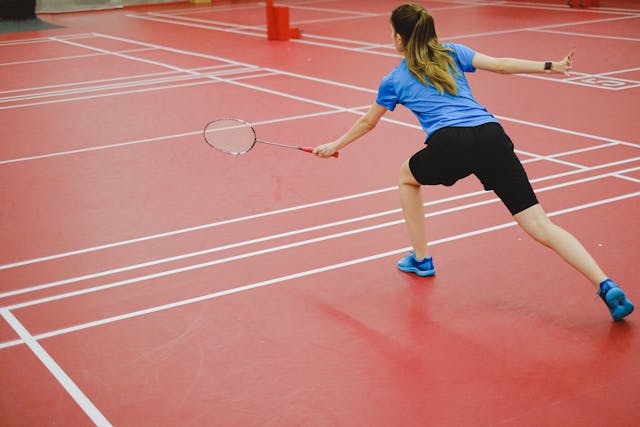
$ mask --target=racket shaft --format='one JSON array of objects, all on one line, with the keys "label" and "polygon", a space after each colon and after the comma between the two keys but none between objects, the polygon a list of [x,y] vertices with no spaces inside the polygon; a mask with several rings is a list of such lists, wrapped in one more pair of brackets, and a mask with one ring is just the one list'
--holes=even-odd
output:
[{"label": "racket shaft", "polygon": [[296,149],[300,149],[300,147],[282,144],[271,142],[260,140],[256,140],[256,142],[280,147]]},{"label": "racket shaft", "polygon": [[[304,152],[311,153],[313,153],[313,148],[311,147],[304,147],[294,146],[276,143],[260,140],[256,140],[256,142],[262,143],[275,146],[294,149],[300,150]],[[336,158],[339,156],[338,151],[331,156]]]}]

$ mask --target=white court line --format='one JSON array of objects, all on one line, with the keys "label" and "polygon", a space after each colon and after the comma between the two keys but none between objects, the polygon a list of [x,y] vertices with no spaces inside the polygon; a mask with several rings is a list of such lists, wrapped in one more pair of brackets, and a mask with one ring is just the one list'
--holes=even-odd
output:
[{"label": "white court line", "polygon": [[[521,77],[548,81],[558,83],[587,87],[603,90],[617,91],[630,89],[635,87],[640,83],[639,81],[624,79],[616,77],[601,77],[607,74],[614,74],[618,71],[611,72],[596,74],[591,74],[572,72],[571,75],[575,77],[556,78],[548,77],[543,75],[531,74],[515,74]],[[598,84],[594,82],[590,82],[586,79],[594,79],[592,78],[606,80],[610,82],[616,82],[620,83],[620,86],[608,86],[602,83]]]},{"label": "white court line", "polygon": [[631,19],[637,19],[639,16],[621,16],[623,17],[606,18],[582,21],[577,21],[558,24],[554,24],[539,26],[518,28],[518,29],[501,30],[488,32],[474,33],[459,35],[442,38],[442,40],[451,40],[463,38],[485,37],[487,36],[500,35],[519,32],[538,30],[553,28],[559,28],[567,26],[582,25],[586,25],[596,23],[610,22]]},{"label": "white court line", "polygon": [[[132,18],[144,19],[149,16],[158,18],[163,22],[174,23],[170,20],[177,20],[199,24],[219,26],[224,27],[219,30],[227,30],[230,32],[254,36],[264,37],[266,29],[266,25],[244,25],[209,19],[191,18],[167,11],[161,13],[153,12],[149,12],[142,15],[132,14],[126,16]],[[334,22],[383,16],[388,16],[390,13],[374,13],[324,8],[315,8],[292,5],[286,5],[291,9],[298,9],[322,11],[329,13],[336,13],[349,14],[349,16],[332,17],[295,21],[290,22],[290,26],[327,22]],[[353,44],[357,44],[368,46],[365,48],[375,48],[380,46],[371,43],[321,36],[305,33],[304,37],[308,38],[323,39]],[[430,8],[430,11],[436,11],[478,7],[477,5],[465,4],[466,5],[449,6]],[[203,10],[199,12],[212,13],[209,11]],[[250,31],[260,32],[258,34]],[[249,32],[242,31],[247,29]]]},{"label": "white court line", "polygon": [[[5,308],[11,309],[21,308],[28,306],[127,285],[157,278],[262,255],[317,243],[398,225],[404,223],[404,219],[400,219],[313,238],[219,259],[128,279],[103,285],[96,286],[31,301],[27,303],[19,303]],[[64,285],[76,282],[161,264],[229,249],[327,228],[399,213],[401,209],[395,209],[378,213],[336,222],[316,226],[243,242],[223,246],[120,268],[22,289],[5,293],[1,297],[11,296]],[[625,169],[536,189],[536,193],[540,193],[581,184],[607,178],[619,174],[640,170],[640,167]],[[425,217],[430,218],[498,202],[499,198],[495,197],[486,200],[427,213]],[[471,195],[484,194],[484,190],[466,195],[456,196],[447,200],[461,199]],[[437,204],[444,201],[437,201],[424,204],[425,206]]]},{"label": "white court line", "polygon": [[[48,37],[44,38],[38,38],[20,39],[2,42],[0,42],[0,48],[4,46],[8,46],[26,44],[32,44],[54,42]],[[66,40],[77,39],[90,38],[94,37],[93,33],[80,33],[78,34],[70,35],[66,35],[57,36],[57,38],[68,39]]]},{"label": "white court line", "polygon": [[[595,75],[598,76],[603,76],[607,77],[612,75],[626,73],[631,72],[640,71],[640,67],[633,67],[635,68],[631,68],[599,73]],[[635,82],[635,80],[629,80],[627,81],[634,82]],[[623,80],[625,79],[621,79],[619,80]]]},{"label": "white court line", "polygon": [[444,3],[453,3],[472,4],[499,7],[507,7],[540,10],[550,10],[583,14],[631,14],[640,15],[640,9],[633,9],[611,8],[604,7],[576,8],[568,8],[566,2],[558,2],[558,4],[542,3],[521,1],[517,0],[513,1],[496,1],[442,0]]},{"label": "white court line", "polygon": [[[128,55],[124,53],[120,53],[116,51],[112,51],[76,42],[65,40],[61,40],[51,37],[53,39],[63,43],[82,48],[102,53],[110,56],[114,56],[125,59],[152,65],[183,73],[194,75],[199,75],[199,73],[184,68],[171,65],[164,62]],[[226,60],[225,63],[233,63],[233,61]],[[254,68],[256,66],[249,66],[250,68]],[[245,68],[246,65],[242,64]]]},{"label": "white court line", "polygon": [[620,175],[616,174],[617,175],[613,175],[614,177],[640,184],[640,179],[638,179],[628,176],[624,175]]},{"label": "white court line", "polygon": [[[198,135],[203,133],[202,129],[199,130],[157,137],[148,138],[118,143],[86,148],[46,154],[0,161],[0,165],[27,161],[44,159],[54,157],[69,155],[115,148],[152,142],[156,142],[190,136]],[[343,110],[330,110],[316,113],[312,113],[296,116],[290,116],[285,118],[275,119],[251,123],[255,126],[283,122],[305,118],[309,118],[341,113],[366,107],[354,107]]]},{"label": "white court line", "polygon": [[[206,59],[210,59],[234,65],[261,68],[255,65],[230,59],[212,55],[172,48],[151,43],[144,42],[137,40],[98,33],[93,33],[95,37],[106,38],[106,39],[115,40],[142,46],[150,47],[169,52],[188,55]],[[185,71],[185,69],[183,68],[174,67],[179,71]],[[131,59],[135,60],[139,58],[131,57]],[[80,46],[89,48],[89,47],[82,45]],[[105,50],[107,53],[112,51]]]},{"label": "white court line", "polygon": [[[28,60],[9,62],[0,63],[0,67],[40,63],[67,60],[80,59],[100,56],[105,54],[97,53],[92,53],[90,54],[82,54],[67,56]],[[118,52],[126,53],[130,53],[141,52],[145,51],[152,50],[152,48],[141,48],[137,49],[132,49],[120,51]]]},{"label": "white court line", "polygon": [[556,82],[559,81],[567,83],[570,83],[574,81],[592,77],[615,80],[623,82],[634,83],[640,83],[639,81],[615,77],[616,74],[619,74],[637,71],[640,70],[640,68],[632,68],[630,69],[626,69],[610,71],[599,73],[591,73],[571,72],[571,77],[564,77],[559,80],[556,78],[548,77],[540,75],[522,74],[517,74],[520,76],[526,76],[530,77],[539,78]]},{"label": "white court line", "polygon": [[[217,76],[203,76],[204,78],[227,83],[272,94],[278,95],[283,97],[334,109],[342,109],[343,107],[302,97],[292,95],[282,92],[276,91],[253,85],[244,84],[237,81],[239,79],[223,79]],[[111,54],[122,58],[145,63],[189,74],[202,76],[202,74],[191,70],[173,66],[162,62],[149,60],[115,52],[111,52],[107,50],[84,45],[75,42],[63,41],[65,43],[80,47],[84,47],[88,49]],[[174,52],[186,52],[173,49],[165,48],[147,43],[132,41],[128,39],[100,34],[95,34],[99,36],[116,40],[126,41],[146,46],[152,46]],[[257,66],[223,59],[207,55],[197,54],[191,52],[190,55],[201,57],[213,58],[235,64],[258,68]],[[86,97],[79,97],[61,100],[51,101],[44,101],[41,103],[22,104],[18,106],[29,106],[82,99],[86,99]],[[170,86],[173,87],[180,87],[206,83],[202,82],[198,83]],[[112,96],[123,93],[110,93],[112,94],[95,95],[95,97],[106,96]],[[0,109],[13,108],[17,106],[9,106],[7,107],[0,107]],[[146,90],[131,91],[131,93],[135,92],[146,91]],[[356,114],[363,114],[359,111],[355,111]],[[164,89],[165,88],[159,88],[155,90]]]},{"label": "white court line", "polygon": [[92,86],[87,86],[71,89],[66,89],[57,91],[41,92],[11,96],[0,98],[0,103],[4,103],[21,101],[78,94],[113,90],[118,89],[156,85],[167,83],[192,81],[202,79],[207,79],[214,76],[219,76],[233,74],[251,73],[260,70],[242,68],[244,69],[225,69],[218,71],[203,73],[196,75],[184,75],[184,74],[140,80],[136,80],[107,84]]},{"label": "white court line", "polygon": [[[331,13],[344,14],[350,15],[358,17],[364,17],[379,16],[380,14],[369,12],[356,11],[352,10],[341,9],[322,7],[315,7],[300,5],[294,3],[286,6],[290,9],[295,9],[316,11],[323,12]],[[389,13],[385,13],[386,16]]]},{"label": "white court line", "polygon": [[31,259],[8,264],[0,265],[0,270],[8,269],[35,263],[101,250],[166,237],[234,223],[266,217],[300,210],[354,199],[393,190],[398,187],[395,186],[386,188],[368,191],[306,204],[240,217],[220,221],[166,232],[97,246]]},{"label": "white court line", "polygon": [[74,382],[58,364],[16,318],[12,313],[6,310],[0,310],[0,314],[11,327],[20,337],[22,342],[26,343],[29,348],[45,367],[56,379],[71,397],[80,407],[96,426],[111,426],[111,424],[91,401]]},{"label": "white court line", "polygon": [[189,7],[188,9],[180,8],[165,10],[164,13],[175,15],[185,15],[205,13],[211,13],[229,11],[240,11],[254,9],[260,9],[264,10],[266,4],[262,3],[253,4],[239,3],[241,4],[221,5],[213,4],[197,8]]},{"label": "white court line", "polygon": [[[185,20],[177,21],[176,18],[166,19],[140,15],[125,15],[128,17],[136,19],[170,24],[174,25],[185,26],[229,33],[245,35],[255,37],[264,38],[265,34],[264,30],[256,29],[251,31],[239,29],[235,26],[228,28],[221,28],[213,26],[210,24],[203,24],[187,22]],[[334,49],[345,50],[353,52],[360,52],[355,48],[326,43],[316,42],[307,39],[315,38],[318,39],[332,39],[325,36],[320,36],[309,34],[305,34],[305,39],[291,39],[290,42],[302,44],[326,47]],[[395,53],[390,53],[366,50],[365,53],[382,56],[395,57],[399,56]],[[369,46],[373,48],[377,45],[358,41],[346,41],[346,39],[342,39],[344,43]],[[220,24],[212,24],[215,25],[222,25]]]},{"label": "white court line", "polygon": [[[275,73],[309,80],[346,88],[362,91],[374,94],[378,91],[353,85],[346,84],[324,79],[317,78],[289,72],[272,68],[261,68],[255,65],[237,62],[232,65],[244,66],[248,68],[252,67],[254,71],[263,70],[268,73]],[[146,74],[134,76],[128,76],[120,78],[82,82],[76,84],[82,84],[96,82],[104,82],[113,80],[156,75],[178,73],[182,73],[183,71],[172,70],[164,72]],[[189,73],[193,75],[200,76],[205,74],[198,72],[212,67],[200,67],[202,68],[184,69],[185,73]],[[55,102],[60,102],[90,99],[93,97],[89,96],[87,97],[63,99]],[[46,86],[39,88],[33,88],[33,89],[50,88],[71,85],[75,85],[76,83],[69,84]],[[202,57],[203,55],[185,51],[179,51],[180,53],[193,56]],[[33,106],[42,105],[39,103],[32,103],[30,104],[20,105],[15,107],[28,106]],[[245,77],[231,78],[228,80],[237,80],[249,78],[253,78],[254,76]],[[122,91],[112,95],[118,95],[134,93],[134,91],[130,92]],[[314,102],[314,100],[307,98],[299,98],[308,102]],[[217,57],[209,57],[207,58],[218,60],[224,60]],[[109,96],[112,94],[105,94],[103,95],[97,95],[94,97]],[[156,46],[155,49],[162,49],[162,46]],[[31,90],[31,89],[21,89],[16,91]],[[230,63],[224,66],[232,66]],[[286,96],[285,92],[279,92]],[[136,43],[130,39],[129,42]],[[245,72],[250,72],[253,70],[248,70]],[[9,91],[3,93],[14,92]]]},{"label": "white court line", "polygon": [[636,148],[640,148],[640,144],[637,144],[629,142],[606,137],[599,136],[582,132],[573,131],[566,129],[548,125],[541,124],[524,120],[498,115],[494,115],[497,119],[511,122],[540,128],[559,132],[591,139],[599,140],[612,143],[624,145]]},{"label": "white court line", "polygon": [[[167,68],[173,71],[201,77],[210,81],[178,85],[172,85],[153,88],[135,90],[109,93],[47,101],[29,103],[0,107],[0,110],[30,106],[44,105],[53,103],[64,102],[127,94],[182,87],[213,83],[224,82],[233,84],[237,80],[243,79],[241,77],[225,79],[209,74],[204,74],[194,70],[198,69],[187,69],[173,66],[162,62],[145,59],[103,49],[68,41],[58,40],[64,43],[123,58],[162,67]],[[117,37],[110,36],[99,34],[94,34],[100,37],[128,42],[134,44],[150,47],[176,53],[181,53],[197,57],[211,59],[247,68],[244,72],[260,71],[260,67],[250,64],[243,63],[209,55],[205,55],[192,52],[188,52]],[[316,105],[330,106],[330,104],[320,103],[316,102]],[[308,102],[314,103],[310,99]],[[331,106],[333,109],[338,107]]]},{"label": "white court line", "polygon": [[[411,247],[401,248],[322,267],[292,274],[212,293],[197,297],[186,299],[163,305],[153,307],[82,324],[37,335],[33,338],[39,340],[77,331],[159,312],[221,297],[275,284],[355,265],[407,252]],[[488,233],[518,225],[515,221],[502,224],[452,236],[429,242],[430,247]],[[615,202],[639,196],[639,192],[622,195],[556,211],[546,214],[550,217],[553,217]],[[17,340],[0,344],[0,349],[20,344]],[[41,301],[44,303],[49,301]]]},{"label": "white court line", "polygon": [[[167,15],[166,13],[152,12],[149,12],[143,15],[144,16],[156,17],[162,19],[176,19],[180,21],[191,22],[196,23],[207,24],[211,25],[218,26],[232,30],[246,30],[265,31],[267,26],[263,25],[244,25],[231,23],[223,21],[212,20],[208,19],[192,18],[182,16],[178,15]],[[127,15],[127,17],[135,17],[133,16]]]},{"label": "white court line", "polygon": [[[160,72],[148,73],[128,75],[119,77],[91,80],[77,81],[70,83],[65,83],[41,86],[37,86],[10,90],[0,91],[0,94],[5,94],[25,92],[34,92],[44,90],[56,89],[60,88],[60,93],[62,93],[66,90],[72,91],[74,87],[79,86],[103,83],[107,84],[113,82],[132,80],[154,77],[177,75],[182,74],[176,71],[162,71]],[[207,72],[236,66],[231,64],[225,64],[218,66],[209,66],[193,68],[189,70],[201,72]],[[63,89],[65,88],[72,88],[70,89]]]},{"label": "white court line", "polygon": [[[101,94],[97,94],[59,99],[46,101],[30,102],[5,106],[0,106],[0,110],[20,108],[54,104],[58,103],[69,102],[92,99],[131,94],[149,92],[168,89],[188,87],[193,86],[214,84],[219,82],[206,77],[203,77],[205,81],[194,82],[188,83],[167,85],[126,91],[118,91]],[[228,79],[230,81],[240,79],[242,77],[234,77],[236,78]]]},{"label": "white court line", "polygon": [[514,152],[528,156],[533,157],[537,160],[544,160],[577,169],[590,170],[590,168],[586,166],[575,163],[557,159],[555,155],[548,156],[540,155],[519,149],[514,149]]},{"label": "white court line", "polygon": [[538,32],[556,34],[577,36],[581,37],[596,38],[616,40],[640,42],[640,38],[636,38],[617,36],[599,35],[597,34],[583,33],[567,31],[547,30],[533,29],[535,30],[529,30],[533,32]]}]

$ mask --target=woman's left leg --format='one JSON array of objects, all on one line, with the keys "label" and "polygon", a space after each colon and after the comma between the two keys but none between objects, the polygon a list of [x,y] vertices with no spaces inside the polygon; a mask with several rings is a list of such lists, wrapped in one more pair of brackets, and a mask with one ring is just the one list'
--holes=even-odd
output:
[{"label": "woman's left leg", "polygon": [[406,223],[409,236],[417,261],[431,256],[429,250],[427,243],[427,238],[425,214],[421,191],[421,184],[416,181],[409,167],[409,160],[402,164],[400,171],[399,189],[401,204]]}]

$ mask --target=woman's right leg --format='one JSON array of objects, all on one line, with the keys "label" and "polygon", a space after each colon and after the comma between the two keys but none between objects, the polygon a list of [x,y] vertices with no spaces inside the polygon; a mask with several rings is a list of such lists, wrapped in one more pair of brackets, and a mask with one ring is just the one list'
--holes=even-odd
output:
[{"label": "woman's right leg", "polygon": [[548,217],[540,205],[536,204],[512,216],[522,228],[532,237],[537,241],[550,248],[560,255],[565,261],[571,265],[591,281],[595,288],[599,291],[599,284],[608,278],[593,258],[579,241],[567,231],[553,223]]},{"label": "woman's right leg", "polygon": [[606,304],[614,320],[620,320],[633,312],[634,306],[622,290],[615,282],[608,278],[582,244],[572,235],[562,228],[552,223],[538,203],[512,216],[520,226],[537,241],[552,249],[557,253],[567,262],[575,268],[591,281],[596,289],[598,294]]}]

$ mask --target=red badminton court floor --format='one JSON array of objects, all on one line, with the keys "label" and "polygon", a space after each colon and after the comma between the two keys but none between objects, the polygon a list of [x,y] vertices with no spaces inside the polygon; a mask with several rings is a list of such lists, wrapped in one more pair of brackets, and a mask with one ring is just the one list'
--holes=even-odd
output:
[{"label": "red badminton court floor", "polygon": [[[245,156],[229,156],[209,149],[200,132],[210,119],[233,116],[254,123],[259,138],[310,147],[340,136],[374,100],[379,80],[400,60],[390,45],[388,18],[397,1],[288,0],[292,26],[304,31],[301,40],[266,41],[263,3],[235,1],[196,6],[186,3],[39,17],[62,28],[0,36],[0,178],[1,190],[0,315],[0,419],[3,426],[86,425],[153,426],[634,426],[640,417],[640,339],[637,313],[615,324],[585,279],[523,234],[495,196],[470,177],[453,186],[423,189],[437,277],[421,278],[399,272],[394,264],[409,248],[395,188],[399,165],[422,145],[424,136],[413,117],[401,108],[389,114],[373,133],[342,152],[339,160],[321,160],[304,153],[261,145]],[[640,9],[630,1],[581,10],[555,2],[467,2],[445,0],[423,2],[434,15],[441,40],[461,42],[489,55],[558,60],[575,46],[575,71],[568,79],[546,74],[502,76],[479,72],[469,76],[476,98],[498,117],[514,141],[543,206],[556,222],[573,232],[636,303],[640,301],[638,210],[640,206]]]}]

